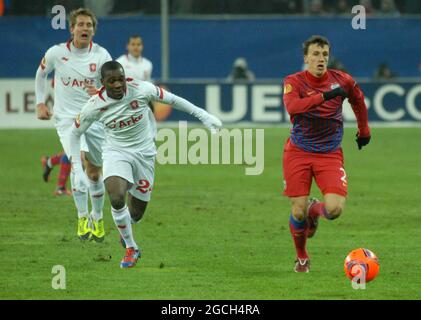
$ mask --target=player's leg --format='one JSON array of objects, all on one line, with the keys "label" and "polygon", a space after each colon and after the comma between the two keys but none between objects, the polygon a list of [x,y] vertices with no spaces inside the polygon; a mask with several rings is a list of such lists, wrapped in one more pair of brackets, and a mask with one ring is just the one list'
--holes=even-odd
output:
[{"label": "player's leg", "polygon": [[92,224],[92,236],[95,241],[100,242],[104,241],[105,233],[103,215],[103,210],[105,199],[105,189],[102,177],[102,146],[104,138],[104,132],[102,126],[95,122],[87,131],[84,135],[85,141],[85,145],[83,146],[83,150],[89,150],[89,152],[85,153],[85,166],[88,179],[88,187],[92,208],[91,212]]},{"label": "player's leg", "polygon": [[49,182],[49,177],[51,172],[56,165],[60,164],[61,158],[64,153],[63,152],[52,156],[43,156],[41,157],[41,161],[43,172],[43,179],[45,182]]},{"label": "player's leg", "polygon": [[[88,201],[88,194],[87,185],[79,189],[75,188],[74,178],[75,178],[73,174],[70,175],[70,180],[72,188],[72,194],[74,201],[78,214],[78,224],[77,233],[79,238],[83,240],[89,239],[91,234],[91,230],[89,226]],[[73,124],[73,120],[63,120],[59,121],[56,121],[55,124],[56,129],[65,153],[67,154],[69,150],[68,143],[68,136],[70,133]]]},{"label": "player's leg", "polygon": [[334,220],[340,216],[344,208],[347,192],[347,184],[346,173],[343,164],[343,159],[342,150],[339,149],[335,152],[330,154],[320,155],[318,159],[314,161],[314,170],[316,182],[324,196],[324,202],[321,202],[316,199],[312,200],[309,206],[308,213],[308,219],[309,229],[308,233],[309,237],[313,237],[317,229],[319,217],[323,217],[329,220]]},{"label": "player's leg", "polygon": [[122,238],[123,238],[126,245],[126,252],[120,264],[121,268],[130,268],[135,266],[140,256],[140,251],[134,239],[131,223],[131,218],[128,207],[125,202],[126,194],[130,184],[129,182],[121,177],[116,176],[106,177],[105,186],[110,199],[112,210],[112,216]]},{"label": "player's leg", "polygon": [[308,195],[310,191],[312,179],[312,172],[309,163],[308,154],[304,152],[286,147],[284,150],[283,161],[283,171],[285,187],[284,194],[290,198],[291,204],[291,213],[289,221],[289,227],[296,251],[296,260],[294,270],[297,272],[309,272],[310,265],[309,256],[306,249],[307,233],[307,215]]},{"label": "player's leg", "polygon": [[85,171],[87,175],[88,179],[88,186],[89,194],[92,206],[91,214],[92,224],[92,237],[95,241],[99,242],[103,241],[105,237],[105,233],[103,215],[103,210],[105,199],[105,190],[104,183],[102,180],[102,168],[95,165],[91,163],[88,159],[90,157],[86,156],[85,162]]},{"label": "player's leg", "polygon": [[60,161],[60,168],[59,175],[57,181],[56,189],[54,193],[56,195],[71,195],[71,192],[67,190],[66,186],[68,178],[70,174],[71,170],[71,164],[68,158],[65,153],[62,153]]}]

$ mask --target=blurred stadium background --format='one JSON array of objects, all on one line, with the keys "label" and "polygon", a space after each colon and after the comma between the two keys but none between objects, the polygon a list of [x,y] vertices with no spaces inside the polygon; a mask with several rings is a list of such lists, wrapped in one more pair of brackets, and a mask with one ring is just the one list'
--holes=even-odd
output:
[{"label": "blurred stadium background", "polygon": [[[124,0],[0,0],[0,144],[2,148],[0,159],[0,298],[44,299],[102,299],[420,299],[419,211],[420,152],[419,129],[415,127],[421,122],[421,0]],[[35,112],[34,75],[46,48],[69,39],[69,30],[54,30],[51,26],[51,7],[57,4],[64,5],[67,11],[83,6],[91,8],[100,20],[94,41],[106,48],[115,59],[125,52],[127,37],[139,33],[144,39],[144,55],[154,63],[152,79],[220,117],[226,126],[265,126],[265,172],[260,176],[244,176],[244,166],[157,166],[155,191],[141,228],[135,230],[145,251],[140,267],[128,272],[117,269],[121,253],[107,200],[104,214],[107,236],[104,245],[80,243],[76,238],[75,210],[71,198],[52,196],[53,185],[42,182],[40,156],[62,150],[51,121],[37,121]],[[301,43],[314,33],[326,36],[332,44],[331,67],[347,70],[359,82],[366,96],[370,123],[388,128],[374,128],[372,142],[362,151],[357,150],[354,140],[356,128],[355,119],[349,107],[344,107],[344,117],[350,128],[346,130],[343,145],[350,182],[349,197],[346,212],[338,222],[326,223],[309,245],[314,256],[312,274],[305,279],[292,273],[294,252],[288,229],[289,201],[280,195],[282,190],[281,146],[288,135],[289,120],[282,105],[282,78],[303,68]],[[353,290],[343,274],[343,260],[348,252],[358,247],[368,247],[381,258],[380,276],[365,290]],[[59,292],[51,288],[51,266],[62,263],[69,272],[68,288]],[[367,13],[366,30],[353,30],[351,8],[359,4],[365,5]],[[185,118],[182,114],[157,110],[156,116],[163,126]],[[246,61],[250,74],[249,79],[231,77],[235,60],[244,67]],[[166,24],[168,28],[168,47],[164,44]]]},{"label": "blurred stadium background", "polygon": [[[414,0],[347,0],[343,1],[323,0],[245,0],[164,0],[130,0],[119,2],[112,0],[64,0],[58,1],[0,0],[2,49],[0,55],[0,127],[50,126],[52,124],[34,120],[34,99],[33,80],[36,69],[46,49],[69,38],[69,31],[51,29],[52,5],[63,4],[67,11],[83,6],[91,8],[99,17],[99,27],[94,41],[105,47],[115,59],[124,53],[128,35],[141,34],[145,46],[144,55],[154,63],[153,77],[156,82],[165,84],[173,91],[218,115],[226,124],[244,122],[279,124],[289,122],[281,106],[282,77],[303,69],[301,43],[313,33],[325,35],[332,43],[331,67],[347,70],[359,81],[367,97],[370,120],[383,123],[401,122],[413,124],[421,120],[421,89],[418,85],[421,74],[421,42],[417,40],[421,31],[421,2]],[[255,77],[233,90],[231,74],[235,59],[244,58]],[[365,4],[367,15],[366,29],[354,30],[351,26],[351,7],[358,4]],[[161,3],[168,3],[168,45],[163,48],[162,35]],[[156,114],[160,120],[173,121],[181,117],[176,112],[172,114]],[[345,108],[345,118],[351,122],[354,118],[349,108]]]}]

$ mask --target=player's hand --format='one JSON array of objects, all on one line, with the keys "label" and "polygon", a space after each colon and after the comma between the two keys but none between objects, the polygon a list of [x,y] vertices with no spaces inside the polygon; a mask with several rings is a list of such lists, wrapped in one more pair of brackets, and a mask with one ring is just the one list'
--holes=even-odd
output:
[{"label": "player's hand", "polygon": [[365,146],[370,142],[371,138],[371,136],[369,135],[364,137],[357,133],[355,142],[356,140],[358,147],[358,149],[361,150],[363,146]]},{"label": "player's hand", "polygon": [[93,85],[87,84],[86,83],[84,88],[87,93],[91,96],[95,95],[95,93],[96,95],[98,91],[97,88]]},{"label": "player's hand", "polygon": [[73,169],[71,172],[73,176],[74,186],[72,187],[78,191],[84,192],[87,190],[88,184],[88,180],[87,176],[81,167],[76,169]]},{"label": "player's hand", "polygon": [[324,101],[326,101],[337,97],[340,96],[344,99],[348,97],[348,95],[345,90],[341,87],[338,87],[328,92],[324,92],[323,95]]},{"label": "player's hand", "polygon": [[44,103],[40,103],[38,104],[37,105],[37,118],[41,120],[48,120],[51,118],[52,114],[49,109]]},{"label": "player's hand", "polygon": [[212,133],[218,133],[220,128],[222,127],[222,122],[216,117],[208,113],[201,119],[201,120],[205,127],[207,127],[211,132]]}]

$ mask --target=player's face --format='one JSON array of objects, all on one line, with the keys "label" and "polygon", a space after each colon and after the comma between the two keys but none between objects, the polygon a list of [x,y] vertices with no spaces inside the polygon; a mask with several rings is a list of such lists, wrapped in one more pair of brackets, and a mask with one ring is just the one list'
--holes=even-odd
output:
[{"label": "player's face", "polygon": [[84,48],[88,46],[92,39],[95,33],[91,17],[83,15],[76,16],[76,21],[75,25],[70,28],[70,31],[73,37],[74,45],[78,48]]},{"label": "player's face", "polygon": [[124,71],[123,69],[120,69],[116,70],[110,70],[105,73],[104,79],[100,79],[105,88],[108,96],[114,99],[120,99],[123,97],[126,90],[126,80],[125,76]]},{"label": "player's face", "polygon": [[133,56],[137,58],[138,57],[142,54],[143,48],[143,44],[140,38],[131,38],[127,46],[127,49],[129,53]]},{"label": "player's face", "polygon": [[307,65],[307,69],[313,76],[319,77],[323,75],[327,71],[327,67],[329,58],[329,49],[330,49],[328,45],[321,46],[317,44],[311,44],[308,49],[308,53],[304,57],[304,61]]}]

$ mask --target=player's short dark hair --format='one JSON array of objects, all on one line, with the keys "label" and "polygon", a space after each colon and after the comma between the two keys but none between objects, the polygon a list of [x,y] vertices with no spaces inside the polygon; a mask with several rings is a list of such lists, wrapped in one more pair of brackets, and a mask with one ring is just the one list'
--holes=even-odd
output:
[{"label": "player's short dark hair", "polygon": [[330,44],[327,38],[324,37],[320,35],[313,35],[305,41],[302,45],[304,55],[307,55],[308,53],[309,46],[312,44],[316,44],[321,47],[327,45],[330,49]]},{"label": "player's short dark hair", "polygon": [[105,73],[109,71],[119,70],[120,68],[124,73],[124,69],[122,65],[118,62],[114,60],[110,61],[108,61],[103,64],[101,68],[101,78],[104,79],[105,77]]},{"label": "player's short dark hair", "polygon": [[88,16],[91,18],[93,26],[94,31],[96,31],[98,23],[96,18],[93,12],[90,10],[86,8],[80,8],[70,12],[69,17],[69,23],[70,27],[74,27],[76,24],[76,20],[79,15]]},{"label": "player's short dark hair", "polygon": [[141,36],[137,34],[136,34],[129,36],[127,43],[131,43],[129,42],[133,39],[135,39],[139,38],[142,44],[143,42],[143,40]]}]

